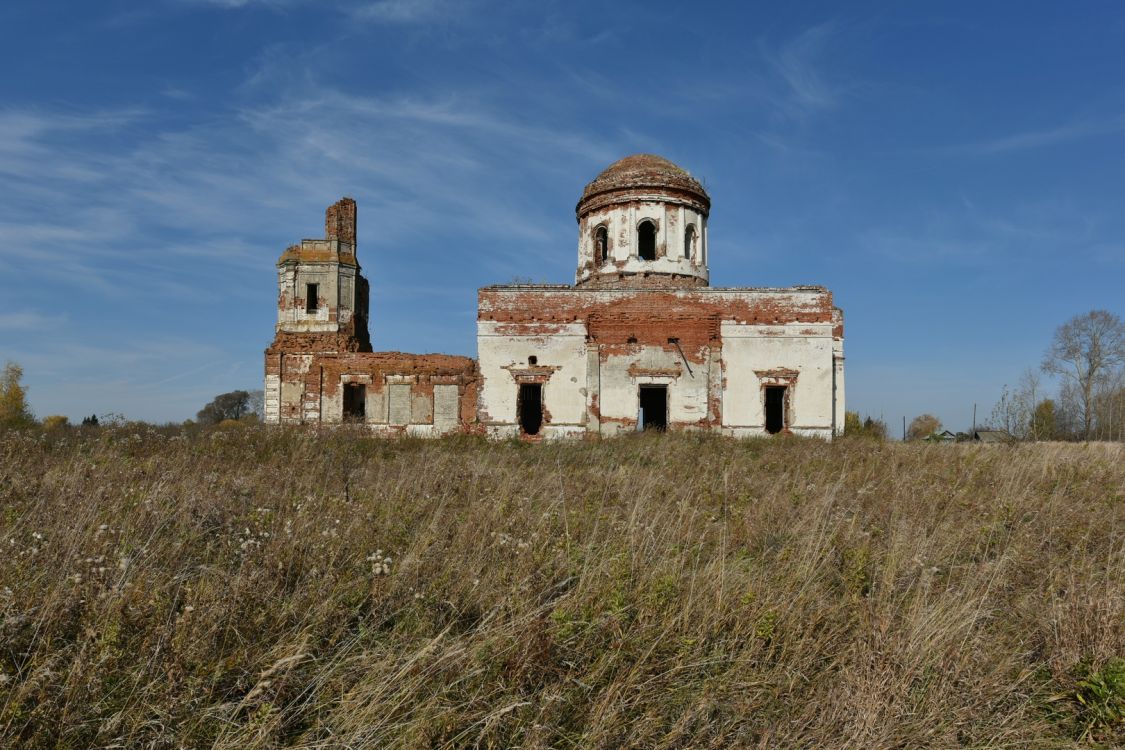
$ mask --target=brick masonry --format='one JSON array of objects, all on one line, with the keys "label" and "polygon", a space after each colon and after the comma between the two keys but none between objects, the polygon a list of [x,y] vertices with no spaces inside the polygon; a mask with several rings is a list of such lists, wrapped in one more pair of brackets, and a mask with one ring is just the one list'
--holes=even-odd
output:
[{"label": "brick masonry", "polygon": [[372,351],[367,329],[368,289],[356,255],[356,203],[348,197],[327,208],[324,240],[305,240],[287,249],[278,260],[278,321],[273,342],[266,352],[266,421],[273,423],[363,423],[376,432],[433,435],[467,431],[532,439],[616,434],[652,422],[666,429],[704,429],[742,437],[783,431],[829,438],[842,432],[844,411],[843,319],[828,290],[817,285],[782,288],[710,288],[706,232],[711,200],[700,183],[679,167],[654,155],[635,155],[613,164],[587,186],[576,208],[579,233],[576,285],[516,285],[485,287],[478,292],[478,360],[448,355]]}]

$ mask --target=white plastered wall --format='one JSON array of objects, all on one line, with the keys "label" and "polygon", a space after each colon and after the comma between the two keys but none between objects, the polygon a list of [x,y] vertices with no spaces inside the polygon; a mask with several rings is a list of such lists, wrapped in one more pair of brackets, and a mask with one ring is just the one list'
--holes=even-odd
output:
[{"label": "white plastered wall", "polygon": [[[477,409],[489,434],[502,437],[519,435],[517,401],[519,388],[517,376],[535,371],[549,371],[549,376],[543,384],[542,394],[545,418],[542,434],[548,438],[575,435],[585,431],[586,401],[586,328],[583,323],[537,326],[533,323],[513,325],[488,321],[478,321],[478,354],[482,383]],[[529,356],[537,357],[537,365],[529,365]]]},{"label": "white plastered wall", "polygon": [[[600,226],[606,226],[610,239],[609,257],[606,263],[612,271],[659,273],[691,275],[707,280],[706,249],[707,238],[706,217],[693,208],[656,196],[624,204],[614,204],[592,212],[585,218],[585,225],[579,240],[579,282],[588,275],[593,263],[595,255],[595,231]],[[638,255],[638,226],[646,219],[653,221],[657,227],[658,258],[653,261],[642,261]],[[685,228],[690,225],[695,227],[696,235],[692,257],[684,258]]]},{"label": "white plastered wall", "polygon": [[[635,423],[639,415],[640,387],[648,385],[667,386],[667,418],[670,425],[697,423],[707,417],[709,368],[705,355],[702,362],[687,362],[678,350],[655,346],[638,346],[630,353],[608,356],[602,361],[599,356],[599,381],[600,433],[606,436],[637,429]],[[684,352],[698,360],[700,352]]]},{"label": "white plastered wall", "polygon": [[263,399],[264,415],[264,422],[267,424],[278,424],[280,420],[281,384],[281,379],[280,375],[274,374],[266,374],[264,384],[264,395]]},{"label": "white plastered wall", "polygon": [[724,432],[736,435],[766,435],[761,373],[773,371],[794,371],[796,378],[789,394],[788,428],[797,434],[827,438],[832,437],[836,405],[833,401],[833,382],[835,375],[831,324],[747,325],[725,322],[721,324],[723,373],[722,408]]}]

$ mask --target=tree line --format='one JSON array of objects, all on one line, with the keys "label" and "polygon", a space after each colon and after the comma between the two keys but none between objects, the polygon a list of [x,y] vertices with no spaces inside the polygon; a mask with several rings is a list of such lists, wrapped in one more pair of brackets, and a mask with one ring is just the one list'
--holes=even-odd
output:
[{"label": "tree line", "polygon": [[[16,429],[40,426],[49,430],[69,427],[69,418],[63,415],[49,415],[41,421],[37,420],[28,403],[26,386],[22,384],[23,369],[15,362],[7,362],[0,377],[0,428],[12,428]],[[262,419],[264,393],[260,390],[256,391],[237,390],[219,395],[197,412],[195,423],[202,425],[215,425],[227,422],[256,422]],[[82,418],[81,427],[97,427],[104,423],[122,423],[127,421],[119,415],[104,415],[100,418],[95,414]],[[185,424],[193,423],[190,419]]]},{"label": "tree line", "polygon": [[[1004,386],[1000,397],[988,416],[973,427],[977,430],[1000,430],[1019,440],[1078,440],[1125,441],[1125,324],[1119,316],[1104,310],[1093,310],[1069,320],[1056,329],[1038,368],[1026,368],[1015,387]],[[940,420],[931,414],[921,414],[911,421],[905,436],[907,440],[929,439],[943,429]],[[1056,378],[1057,387],[1052,394],[1043,376]]]},{"label": "tree line", "polygon": [[[1007,431],[1015,438],[1033,440],[1086,440],[1125,441],[1125,324],[1120,317],[1105,310],[1094,310],[1070,319],[1056,330],[1038,369],[1027,368],[1014,388],[1005,386],[987,421],[990,427]],[[1048,394],[1041,375],[1056,376],[1058,385],[1054,394]]]}]

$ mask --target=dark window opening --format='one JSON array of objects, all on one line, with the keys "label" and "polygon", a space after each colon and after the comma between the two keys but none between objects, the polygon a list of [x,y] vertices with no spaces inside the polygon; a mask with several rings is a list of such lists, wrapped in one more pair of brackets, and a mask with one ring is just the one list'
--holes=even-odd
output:
[{"label": "dark window opening", "polygon": [[785,421],[785,406],[786,386],[766,386],[765,393],[766,431],[770,434],[776,434],[780,432],[786,427]]},{"label": "dark window opening", "polygon": [[538,362],[537,357],[538,356],[532,355],[528,357],[528,364],[532,366],[536,366]]},{"label": "dark window opening", "polygon": [[637,338],[632,336],[631,336],[627,338],[627,343],[630,344],[636,344],[637,342]]},{"label": "dark window opening", "polygon": [[640,259],[650,261],[656,260],[656,227],[651,221],[643,221],[638,228],[638,252]]},{"label": "dark window opening", "polygon": [[318,284],[310,283],[306,285],[306,313],[309,314],[315,313],[318,309],[319,305]]},{"label": "dark window opening", "polygon": [[344,383],[343,400],[343,414],[345,421],[363,421],[365,416],[366,389],[364,384]]},{"label": "dark window opening", "polygon": [[695,229],[694,225],[688,225],[685,235],[684,248],[684,259],[690,261],[692,257],[693,246],[695,242]]},{"label": "dark window opening", "polygon": [[640,422],[644,430],[650,429],[664,431],[667,427],[667,386],[662,385],[656,386],[646,385],[639,388]]},{"label": "dark window opening", "polygon": [[540,431],[543,419],[542,398],[542,384],[528,384],[519,385],[519,390],[517,407],[521,431],[528,435],[537,435]]},{"label": "dark window opening", "polygon": [[596,264],[600,265],[605,263],[608,258],[608,232],[605,226],[596,228],[594,244],[595,246],[594,255]]}]

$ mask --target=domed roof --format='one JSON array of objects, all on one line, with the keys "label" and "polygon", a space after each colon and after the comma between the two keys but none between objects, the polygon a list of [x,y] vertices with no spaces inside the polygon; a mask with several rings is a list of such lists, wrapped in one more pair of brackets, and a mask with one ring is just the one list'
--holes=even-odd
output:
[{"label": "domed roof", "polygon": [[636,188],[669,189],[693,194],[709,206],[709,197],[703,186],[685,170],[663,157],[652,154],[635,154],[621,159],[610,165],[585,187],[579,205],[596,195],[608,192]]}]

